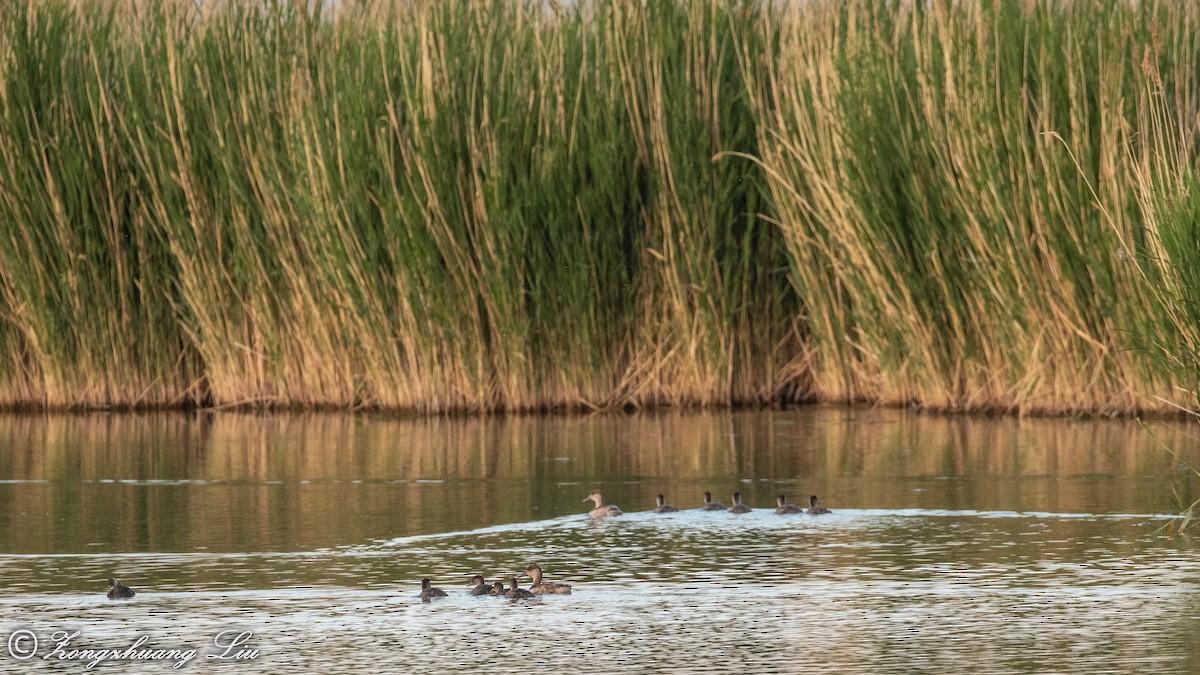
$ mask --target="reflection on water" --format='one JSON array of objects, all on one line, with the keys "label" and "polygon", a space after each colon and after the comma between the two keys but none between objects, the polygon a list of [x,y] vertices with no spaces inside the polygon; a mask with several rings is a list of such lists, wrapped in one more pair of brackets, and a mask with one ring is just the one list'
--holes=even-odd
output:
[{"label": "reflection on water", "polygon": [[[990,672],[1200,670],[1200,649],[1193,638],[1200,612],[1200,550],[1192,540],[1158,533],[1174,508],[1172,486],[1189,502],[1200,488],[1142,429],[1129,422],[967,419],[908,415],[898,411],[816,408],[778,412],[449,420],[405,420],[348,416],[158,415],[0,418],[0,572],[9,591],[0,601],[0,638],[26,627],[48,640],[54,630],[79,630],[86,647],[124,648],[145,633],[159,646],[209,647],[213,635],[231,628],[252,630],[259,659],[229,667],[264,672],[292,669],[338,672],[476,669],[494,672],[577,669],[584,658],[592,671],[754,672],[951,670],[966,662]],[[550,579],[575,584],[575,594],[518,604],[466,595],[470,575],[509,576],[535,561]],[[776,516],[770,508],[781,491],[798,504],[815,491],[834,511],[833,516]],[[631,514],[606,522],[589,522],[582,498],[595,486]],[[698,511],[705,489],[726,503],[735,489],[760,510],[744,516]],[[1194,430],[1159,422],[1153,432],[1186,458],[1200,456]],[[83,673],[80,663],[11,660],[0,643],[0,670],[41,669]],[[140,592],[129,604],[106,601],[104,577],[119,576]],[[452,596],[426,605],[416,598],[421,576],[431,577]],[[169,663],[121,663],[111,672],[166,672]],[[659,492],[684,512],[648,514]],[[212,660],[188,668],[229,666]]]}]

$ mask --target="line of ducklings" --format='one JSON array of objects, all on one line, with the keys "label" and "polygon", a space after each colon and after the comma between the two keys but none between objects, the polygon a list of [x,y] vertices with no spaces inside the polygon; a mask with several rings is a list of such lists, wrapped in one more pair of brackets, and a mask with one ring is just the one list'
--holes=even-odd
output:
[{"label": "line of ducklings", "polygon": [[[788,503],[784,494],[777,495],[775,513],[780,515],[795,514],[821,515],[833,513],[829,509],[821,507],[817,495],[810,495],[810,507],[806,510],[800,506]],[[699,508],[706,511],[726,511],[736,514],[750,513],[752,508],[744,503],[740,492],[733,492],[732,497],[732,505],[728,507],[721,503],[712,501],[711,492],[704,492],[704,504]],[[583,501],[592,501],[595,507],[588,512],[589,517],[602,518],[622,515],[624,513],[617,505],[605,504],[602,493],[598,490],[593,490]],[[653,513],[668,513],[679,511],[676,507],[666,503],[664,495],[659,493]]]},{"label": "line of ducklings", "polygon": [[[509,587],[505,587],[503,580],[488,584],[482,575],[472,576],[470,596],[502,596],[511,600],[531,599],[544,594],[571,594],[571,585],[543,581],[541,567],[535,564],[526,568],[525,572],[511,577]],[[777,496],[775,513],[781,515],[796,514],[820,515],[833,513],[829,509],[821,507],[817,495],[810,495],[810,506],[806,511],[803,507],[787,502],[784,493]],[[736,514],[750,513],[753,509],[744,503],[740,491],[732,494],[732,507],[712,500],[710,492],[704,492],[704,504],[699,509],[707,511],[726,511]],[[587,513],[591,518],[603,518],[623,515],[623,511],[616,505],[605,504],[602,493],[595,489],[583,501],[592,501],[595,507]],[[447,597],[447,592],[433,586],[428,578],[423,578],[420,599],[424,602],[430,602],[432,598]],[[677,512],[679,508],[666,503],[664,495],[659,493],[653,513],[666,513]],[[531,587],[527,590],[519,587],[518,580],[519,576],[528,576],[531,580]]]},{"label": "line of ducklings", "polygon": [[[506,588],[502,579],[492,584],[487,583],[483,576],[478,574],[472,577],[470,595],[475,596],[499,596],[512,600],[535,599],[538,595],[553,594],[571,594],[571,586],[567,584],[544,581],[542,569],[536,563],[527,567],[524,573],[510,577],[510,586]],[[430,602],[432,598],[447,597],[447,593],[441,589],[433,586],[428,578],[422,579],[420,598],[424,602]],[[522,576],[529,576],[532,584],[529,589],[519,588],[518,579]]]}]

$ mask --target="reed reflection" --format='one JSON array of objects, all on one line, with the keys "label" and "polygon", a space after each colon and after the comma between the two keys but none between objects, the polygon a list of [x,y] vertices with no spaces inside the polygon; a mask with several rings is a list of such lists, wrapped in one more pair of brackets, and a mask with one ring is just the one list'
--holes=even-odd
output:
[{"label": "reed reflection", "polygon": [[[909,415],[906,411],[817,407],[777,411],[538,417],[412,419],[362,415],[301,415],[203,414],[0,416],[0,549],[12,552],[66,552],[89,546],[101,551],[176,550],[303,550],[416,533],[446,531],[583,513],[579,501],[592,487],[603,486],[608,500],[632,511],[652,509],[658,492],[683,509],[700,507],[706,489],[720,501],[739,490],[753,507],[770,507],[779,491],[800,502],[815,492],[833,508],[1159,513],[1171,511],[1170,485],[1173,481],[1186,499],[1196,486],[1143,429],[1131,422],[997,419]],[[1191,427],[1175,421],[1151,425],[1159,440],[1188,458],[1198,454]]]}]

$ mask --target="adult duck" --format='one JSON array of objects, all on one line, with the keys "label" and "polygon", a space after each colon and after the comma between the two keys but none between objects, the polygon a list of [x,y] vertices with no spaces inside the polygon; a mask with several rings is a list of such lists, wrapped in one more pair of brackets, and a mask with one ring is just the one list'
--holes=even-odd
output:
[{"label": "adult duck", "polygon": [[588,512],[589,517],[598,518],[617,516],[622,515],[623,511],[618,507],[614,505],[605,505],[603,496],[599,490],[594,490],[586,497],[581,501],[594,501],[595,507]]},{"label": "adult duck", "polygon": [[526,568],[525,575],[531,577],[531,586],[529,590],[535,594],[571,594],[571,585],[554,582],[546,582],[542,580],[543,572],[539,565],[533,564]]}]

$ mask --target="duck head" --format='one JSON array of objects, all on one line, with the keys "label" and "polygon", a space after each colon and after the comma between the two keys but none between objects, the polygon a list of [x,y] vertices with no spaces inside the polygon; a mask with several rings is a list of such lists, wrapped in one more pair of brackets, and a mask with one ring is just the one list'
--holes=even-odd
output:
[{"label": "duck head", "polygon": [[534,564],[527,567],[524,573],[527,576],[531,578],[533,585],[539,584],[543,573],[539,565]]}]

